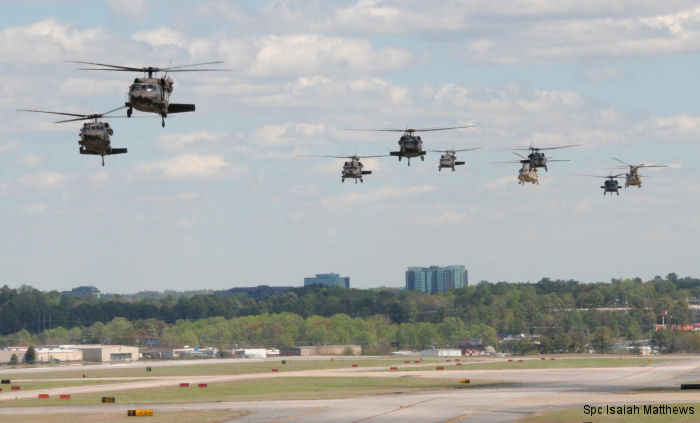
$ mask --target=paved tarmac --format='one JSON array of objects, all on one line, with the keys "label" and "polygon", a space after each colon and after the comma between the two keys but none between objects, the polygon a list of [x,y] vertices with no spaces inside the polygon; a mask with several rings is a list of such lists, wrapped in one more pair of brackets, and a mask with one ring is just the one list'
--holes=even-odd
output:
[{"label": "paved tarmac", "polygon": [[[625,392],[645,388],[678,388],[681,382],[700,381],[700,357],[689,357],[681,359],[653,364],[643,367],[595,368],[578,369],[490,370],[460,370],[434,371],[372,371],[366,368],[321,370],[265,374],[186,377],[192,383],[268,378],[272,384],[275,377],[304,376],[327,376],[414,377],[508,381],[516,383],[508,386],[422,392],[329,400],[228,402],[139,405],[139,408],[153,408],[157,411],[231,409],[252,411],[251,415],[232,421],[237,423],[306,422],[312,423],[331,422],[442,422],[511,422],[533,413],[564,408],[582,408],[584,404],[669,404],[681,402],[700,402],[700,393],[689,391],[640,392]],[[0,408],[0,416],[10,414],[37,414],[50,412],[103,413],[109,410],[119,414],[134,406],[81,406]],[[111,390],[179,383],[184,377],[169,377],[152,380],[127,382],[109,385]],[[61,388],[61,393],[97,392],[105,387],[95,386]],[[13,395],[36,397],[36,392],[17,392]],[[9,398],[2,391],[0,400]]]}]

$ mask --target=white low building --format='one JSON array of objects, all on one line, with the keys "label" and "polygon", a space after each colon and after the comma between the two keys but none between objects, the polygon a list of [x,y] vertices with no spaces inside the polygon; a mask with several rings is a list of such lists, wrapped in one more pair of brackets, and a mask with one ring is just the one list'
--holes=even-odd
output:
[{"label": "white low building", "polygon": [[112,345],[101,345],[97,344],[93,345],[71,345],[67,347],[76,349],[82,351],[82,359],[85,361],[104,362],[112,362],[139,361],[139,348],[134,346]]},{"label": "white low building", "polygon": [[420,354],[421,356],[432,357],[462,357],[461,349],[427,349],[421,351]]}]

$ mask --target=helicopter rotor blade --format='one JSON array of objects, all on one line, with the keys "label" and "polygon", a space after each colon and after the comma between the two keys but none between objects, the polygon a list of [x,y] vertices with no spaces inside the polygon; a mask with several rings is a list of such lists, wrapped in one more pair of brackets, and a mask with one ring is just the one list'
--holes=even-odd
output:
[{"label": "helicopter rotor blade", "polygon": [[611,157],[612,159],[624,164],[630,167],[634,167],[634,165],[627,163],[617,158],[613,157]]},{"label": "helicopter rotor blade", "polygon": [[667,165],[649,165],[643,164],[636,167],[639,168],[653,168],[653,167],[657,168],[670,167]]},{"label": "helicopter rotor blade", "polygon": [[410,129],[411,132],[425,132],[436,131],[449,130],[456,129],[471,128],[476,126],[474,125],[466,125],[462,126],[448,127],[432,128]]},{"label": "helicopter rotor blade", "polygon": [[51,114],[80,117],[85,117],[88,115],[82,114],[71,113],[59,112],[47,111],[37,110],[21,109],[17,109],[17,111],[30,112],[42,113]]},{"label": "helicopter rotor blade", "polygon": [[528,158],[518,153],[513,152],[513,154],[523,159],[528,159]]},{"label": "helicopter rotor blade", "polygon": [[126,106],[121,106],[119,107],[114,109],[107,112],[105,112],[99,115],[101,117],[119,110],[126,108]]},{"label": "helicopter rotor blade", "polygon": [[143,68],[107,64],[90,62],[68,60],[64,62],[92,65],[101,66],[108,68],[112,68],[113,69],[93,68],[80,68],[86,70],[105,70],[122,71],[126,71],[141,72]]},{"label": "helicopter rotor blade", "polygon": [[188,67],[199,66],[203,65],[216,64],[226,63],[222,61],[212,61],[210,62],[205,62],[193,64],[176,66],[168,66],[167,68],[163,68],[162,71],[168,71],[168,72],[173,70]]},{"label": "helicopter rotor blade", "polygon": [[582,144],[574,144],[572,145],[558,146],[554,147],[536,148],[539,150],[548,150],[557,149],[568,148],[580,146],[584,145]]},{"label": "helicopter rotor blade", "polygon": [[76,121],[91,120],[94,118],[90,116],[86,116],[88,117],[84,117],[71,119],[56,121],[53,123],[63,123]]}]

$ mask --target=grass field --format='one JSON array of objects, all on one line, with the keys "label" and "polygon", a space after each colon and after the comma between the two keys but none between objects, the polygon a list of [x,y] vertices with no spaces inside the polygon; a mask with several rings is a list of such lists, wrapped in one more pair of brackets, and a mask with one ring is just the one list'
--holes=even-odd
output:
[{"label": "grass field", "polygon": [[[96,422],[125,423],[133,422],[135,418],[126,416],[126,413],[115,414],[111,413],[69,414],[56,413],[54,414],[30,415],[0,415],[0,422],[25,423],[43,423],[47,422],[56,423],[92,423]],[[153,417],[147,417],[148,423],[188,423],[192,422],[203,423],[221,423],[230,420],[237,419],[250,413],[247,411],[241,411],[227,410],[225,411],[189,411],[167,412],[159,412],[155,411]]]},{"label": "grass field", "polygon": [[535,414],[527,417],[518,421],[518,423],[579,423],[583,422],[602,423],[638,423],[694,423],[699,420],[700,408],[700,403],[692,403],[688,404],[664,404],[671,406],[687,406],[694,407],[695,414],[687,415],[646,415],[642,414],[638,415],[619,416],[615,415],[589,416],[585,415],[583,411],[583,407]]},{"label": "grass field", "polygon": [[99,380],[75,379],[77,380],[53,381],[45,381],[39,380],[37,381],[17,382],[10,385],[4,385],[0,386],[4,390],[1,392],[11,391],[10,386],[20,386],[22,391],[26,391],[66,387],[84,386],[105,384],[109,384],[131,382],[139,380],[140,379],[134,380]]},{"label": "grass field", "polygon": [[13,375],[15,377],[25,379],[47,379],[82,378],[83,373],[89,378],[133,377],[144,378],[167,376],[232,375],[271,372],[274,367],[282,372],[300,371],[322,369],[351,368],[353,363],[361,367],[393,366],[405,363],[403,359],[389,358],[385,359],[332,360],[328,359],[310,360],[287,360],[285,364],[281,364],[281,360],[256,362],[235,362],[225,363],[160,366],[153,366],[150,372],[146,371],[149,362],[144,362],[138,367],[117,367],[105,366],[99,369],[83,369],[79,367],[69,370],[59,371],[35,372]]},{"label": "grass field", "polygon": [[435,370],[437,365],[445,366],[445,370],[497,370],[530,369],[573,368],[623,367],[642,367],[666,361],[668,359],[656,359],[638,358],[634,358],[572,358],[552,360],[541,360],[527,359],[520,362],[515,357],[511,363],[504,359],[496,361],[486,362],[470,363],[466,361],[462,361],[462,365],[458,366],[453,362],[435,363],[429,366],[402,367],[398,365],[398,371],[424,371]]},{"label": "grass field", "polygon": [[460,384],[458,379],[450,380],[406,377],[392,378],[345,377],[341,378],[325,377],[289,377],[270,380],[251,380],[210,384],[205,388],[199,388],[195,385],[186,388],[174,387],[164,387],[111,392],[107,389],[102,393],[73,395],[71,400],[49,399],[25,399],[2,401],[2,407],[25,406],[88,405],[101,404],[101,396],[115,396],[117,404],[142,404],[221,401],[242,401],[343,398],[372,395],[444,389],[471,389],[485,386],[502,385],[506,383],[481,381],[473,384]]}]

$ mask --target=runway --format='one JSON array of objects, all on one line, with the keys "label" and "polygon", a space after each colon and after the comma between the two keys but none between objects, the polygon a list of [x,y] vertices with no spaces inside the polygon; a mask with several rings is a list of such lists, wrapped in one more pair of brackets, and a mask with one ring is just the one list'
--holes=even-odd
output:
[{"label": "runway", "polygon": [[[700,402],[700,393],[690,391],[642,392],[631,393],[626,391],[647,388],[677,388],[683,382],[700,380],[700,357],[689,357],[640,367],[517,370],[478,370],[378,372],[367,369],[338,369],[291,372],[277,375],[263,374],[189,377],[193,382],[198,378],[221,381],[267,378],[273,383],[275,377],[306,376],[328,376],[337,377],[360,376],[383,377],[468,378],[475,380],[495,380],[515,382],[508,386],[421,392],[325,400],[225,402],[138,405],[139,408],[152,408],[157,411],[231,409],[253,411],[249,415],[233,421],[255,423],[294,422],[374,422],[450,422],[511,422],[533,413],[556,409],[581,407],[585,404],[669,404],[683,402]],[[0,416],[10,414],[115,412],[122,413],[135,406],[115,405],[111,406],[81,406],[0,408]],[[163,383],[161,379],[152,381],[126,382],[109,388],[133,389],[130,384]],[[77,393],[84,389],[101,389],[98,385],[69,388],[62,388],[62,392],[73,390]]]}]

